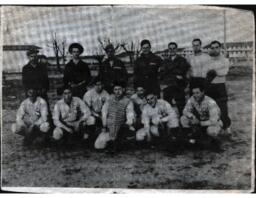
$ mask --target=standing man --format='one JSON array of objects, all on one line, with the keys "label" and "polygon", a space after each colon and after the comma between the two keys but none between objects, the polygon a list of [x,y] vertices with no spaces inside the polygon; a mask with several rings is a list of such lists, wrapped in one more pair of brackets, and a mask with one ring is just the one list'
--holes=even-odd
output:
[{"label": "standing man", "polygon": [[128,75],[125,67],[123,62],[116,57],[115,54],[115,50],[113,45],[111,44],[110,44],[105,47],[105,50],[107,54],[107,59],[103,61],[102,65],[100,65],[99,72],[99,78],[101,79],[104,86],[108,93],[112,93],[112,88],[115,81],[120,81],[125,82],[126,85],[128,80]]},{"label": "standing man", "polygon": [[[103,149],[107,147],[112,151],[115,151],[120,144],[120,142],[130,135],[128,134],[130,129],[133,129],[132,125],[134,124],[135,116],[134,114],[133,103],[124,95],[125,91],[125,87],[124,83],[120,82],[115,82],[113,87],[113,91],[114,95],[105,103],[102,109],[102,122],[103,126],[102,133],[98,137],[95,143],[95,149]],[[135,130],[134,133],[135,136]]]},{"label": "standing man", "polygon": [[204,138],[211,137],[217,140],[217,137],[221,131],[223,125],[220,116],[220,110],[218,106],[215,101],[211,98],[205,95],[204,83],[202,79],[196,79],[191,83],[192,95],[188,101],[183,111],[183,114],[180,120],[183,128],[183,132],[187,135],[192,134],[190,141],[190,143],[196,143],[196,141],[201,140],[203,141]]},{"label": "standing man", "polygon": [[210,56],[207,54],[202,52],[201,47],[202,43],[200,39],[198,38],[197,38],[192,41],[192,45],[194,54],[189,57],[188,60],[191,66],[191,70],[190,74],[191,80],[194,78],[206,78],[206,76],[208,65],[210,60]]},{"label": "standing man", "polygon": [[174,42],[171,42],[168,44],[169,56],[166,60],[165,58],[163,65],[164,65],[163,70],[162,77],[165,84],[167,84],[167,89],[166,87],[163,91],[163,98],[173,106],[177,107],[180,114],[181,114],[183,109],[185,105],[185,98],[186,94],[185,92],[188,85],[188,73],[190,68],[189,64],[185,58],[177,54],[178,45]]},{"label": "standing man", "polygon": [[140,44],[141,46],[141,52],[142,50],[140,57],[135,61],[134,72],[134,87],[144,84],[146,90],[150,90],[156,93],[159,98],[160,98],[160,92],[159,75],[159,71],[162,64],[162,59],[156,55],[151,52],[151,44],[149,40],[142,40]]},{"label": "standing man", "polygon": [[72,56],[72,60],[69,61],[65,67],[63,80],[64,84],[64,87],[71,86],[73,95],[82,99],[83,96],[87,89],[87,85],[90,83],[91,79],[91,74],[88,65],[80,59],[80,55],[82,54],[84,50],[82,46],[78,43],[72,43],[69,47],[69,52]]},{"label": "standing man", "polygon": [[48,109],[46,101],[42,98],[38,96],[37,95],[37,90],[31,87],[27,87],[27,99],[24,100],[21,104],[17,112],[16,121],[16,123],[12,125],[12,132],[20,135],[24,136],[24,144],[27,145],[37,144],[36,140],[37,138],[41,138],[41,143],[46,140],[50,127],[47,117],[48,119]]},{"label": "standing man", "polygon": [[219,107],[221,111],[221,119],[223,123],[223,128],[227,134],[231,134],[230,128],[231,122],[231,121],[228,115],[228,107],[227,103],[228,101],[228,97],[226,87],[226,75],[228,74],[229,68],[229,60],[223,56],[221,54],[221,43],[218,41],[212,41],[210,45],[211,51],[210,55],[211,55],[210,60],[208,64],[208,71],[206,75],[206,79],[208,86],[206,93],[209,96],[215,100]]},{"label": "standing man", "polygon": [[53,116],[53,120],[55,127],[53,134],[53,140],[60,141],[61,139],[69,141],[70,139],[75,138],[86,140],[88,139],[89,135],[92,131],[91,132],[91,127],[95,124],[95,120],[91,113],[89,108],[85,106],[84,102],[78,97],[73,97],[71,88],[63,88],[63,98],[56,103],[54,107]]},{"label": "standing man", "polygon": [[47,92],[49,89],[49,81],[48,77],[47,68],[46,66],[38,62],[38,50],[36,49],[32,49],[27,52],[27,55],[29,59],[29,60],[28,64],[25,65],[22,70],[22,82],[25,89],[26,94],[29,88],[29,87],[33,86],[36,91],[38,92],[37,94],[43,98],[47,101],[48,101]]},{"label": "standing man", "polygon": [[144,126],[145,127],[137,131],[136,136],[136,140],[141,142],[142,141],[152,142],[153,137],[163,138],[163,134],[166,129],[167,132],[167,137],[164,142],[168,144],[169,143],[165,141],[171,138],[176,135],[179,129],[179,119],[177,114],[170,104],[166,101],[161,99],[157,99],[157,98],[156,94],[152,92],[148,92],[146,95],[147,104],[144,107],[142,113],[142,122]]}]

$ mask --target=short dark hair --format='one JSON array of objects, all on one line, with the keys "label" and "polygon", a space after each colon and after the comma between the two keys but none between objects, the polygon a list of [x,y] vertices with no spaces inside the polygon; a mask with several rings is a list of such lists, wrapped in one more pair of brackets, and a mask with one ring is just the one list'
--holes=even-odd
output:
[{"label": "short dark hair", "polygon": [[153,90],[150,89],[145,91],[145,96],[152,95],[157,96],[157,93]]},{"label": "short dark hair", "polygon": [[191,91],[194,89],[199,88],[201,92],[202,91],[205,91],[205,85],[206,83],[204,78],[197,77],[199,78],[195,78],[191,79],[190,83],[190,87]]},{"label": "short dark hair", "polygon": [[201,46],[202,42],[201,39],[197,38],[196,38],[194,39],[193,39],[192,43],[196,41],[199,41]]},{"label": "short dark hair", "polygon": [[175,42],[171,42],[168,44],[168,48],[170,45],[175,45],[176,48],[178,48],[178,44]]},{"label": "short dark hair", "polygon": [[151,44],[149,40],[145,39],[143,40],[142,40],[140,44],[141,46],[141,47],[146,44],[150,44],[149,45],[151,48]]},{"label": "short dark hair", "polygon": [[221,43],[219,41],[215,40],[211,42],[210,45],[211,46],[214,44],[218,44],[219,46],[220,47],[221,47]]},{"label": "short dark hair", "polygon": [[115,81],[113,84],[112,88],[114,89],[115,86],[119,86],[123,88],[127,87],[126,86],[126,83],[123,81]]},{"label": "short dark hair", "polygon": [[26,53],[28,57],[29,56],[32,54],[38,54],[39,50],[35,48],[31,48],[33,49],[29,49]]}]

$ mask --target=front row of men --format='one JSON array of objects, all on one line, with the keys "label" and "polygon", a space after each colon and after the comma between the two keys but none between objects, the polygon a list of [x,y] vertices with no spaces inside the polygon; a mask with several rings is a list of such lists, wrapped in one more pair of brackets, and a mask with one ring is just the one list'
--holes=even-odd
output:
[{"label": "front row of men", "polygon": [[157,139],[163,140],[165,144],[166,148],[172,147],[172,140],[176,140],[180,138],[184,141],[194,144],[199,136],[203,134],[216,139],[222,128],[222,122],[220,119],[220,109],[213,99],[205,95],[203,80],[199,79],[195,80],[190,85],[192,95],[187,102],[183,111],[183,115],[180,116],[176,107],[171,105],[163,99],[157,99],[157,93],[146,91],[143,87],[138,86],[135,94],[128,98],[125,94],[125,88],[124,84],[120,82],[116,82],[113,87],[113,95],[109,95],[103,88],[101,80],[97,79],[94,87],[85,94],[83,100],[77,97],[72,96],[71,88],[67,87],[63,88],[63,92],[62,99],[56,102],[53,113],[53,126],[51,126],[49,116],[48,106],[44,99],[36,95],[36,91],[32,88],[27,91],[28,98],[23,101],[18,109],[16,123],[12,125],[12,132],[25,136],[24,141],[29,144],[37,144],[51,140],[57,144],[62,141],[71,139],[75,137],[81,140],[85,144],[89,142],[97,149],[106,149],[104,148],[116,149],[124,141],[133,139],[138,144],[144,142],[149,143]]}]

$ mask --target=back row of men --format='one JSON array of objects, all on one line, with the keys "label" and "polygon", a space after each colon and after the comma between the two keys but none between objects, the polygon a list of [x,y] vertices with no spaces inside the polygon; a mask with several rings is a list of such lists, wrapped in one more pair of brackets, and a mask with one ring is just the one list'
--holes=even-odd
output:
[{"label": "back row of men", "polygon": [[[54,125],[53,138],[57,140],[62,138],[64,134],[76,131],[83,132],[83,138],[86,139],[90,136],[96,136],[95,148],[104,148],[107,142],[115,140],[118,136],[123,137],[130,133],[125,131],[136,131],[136,139],[140,141],[146,139],[150,141],[152,136],[160,136],[159,127],[169,136],[175,137],[181,125],[184,132],[188,134],[187,128],[198,125],[205,129],[207,133],[216,137],[222,128],[229,134],[230,120],[228,116],[227,101],[227,93],[225,83],[229,67],[229,61],[221,55],[221,44],[217,41],[211,42],[211,56],[201,52],[201,39],[193,39],[194,55],[187,60],[181,56],[177,55],[177,44],[173,42],[168,44],[169,56],[164,60],[152,53],[150,41],[144,39],[141,43],[141,54],[135,62],[134,71],[134,85],[137,92],[130,99],[125,96],[125,88],[129,79],[123,62],[116,57],[113,45],[106,46],[107,57],[99,67],[99,75],[94,81],[95,87],[87,91],[88,84],[92,82],[89,67],[79,57],[83,51],[83,47],[77,43],[70,44],[69,51],[72,55],[72,60],[66,65],[64,73],[63,99],[57,102],[54,107],[53,118]],[[43,97],[48,102],[47,93],[49,86],[47,71],[43,64],[38,64],[37,51],[28,51],[29,62],[23,69],[23,84],[27,91],[28,97],[21,105],[17,117],[17,123],[13,127],[13,132],[21,132],[32,123],[21,122],[28,109],[35,110],[33,119],[40,131],[48,132],[47,121],[47,110],[39,109],[44,106]],[[92,135],[95,123],[103,126],[102,133]],[[163,91],[163,100],[160,99],[160,80],[162,80],[165,87]],[[37,94],[43,98],[38,99]],[[127,130],[123,129],[125,123]],[[122,130],[122,136],[118,132]],[[35,121],[37,118],[40,122]]]}]

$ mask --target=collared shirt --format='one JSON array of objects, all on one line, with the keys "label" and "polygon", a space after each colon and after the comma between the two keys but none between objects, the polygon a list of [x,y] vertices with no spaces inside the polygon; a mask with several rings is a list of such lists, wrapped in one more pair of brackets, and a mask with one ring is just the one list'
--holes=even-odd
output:
[{"label": "collared shirt", "polygon": [[61,122],[62,123],[66,123],[67,124],[78,121],[79,120],[86,120],[91,114],[91,113],[88,107],[86,107],[84,103],[80,98],[76,97],[72,97],[71,103],[69,106],[68,104],[64,102],[64,99],[58,100],[54,107],[53,116],[53,118],[55,126],[62,126]]},{"label": "collared shirt", "polygon": [[92,89],[86,92],[83,98],[83,100],[89,107],[90,108],[97,113],[101,113],[102,107],[105,102],[109,99],[109,94],[104,90],[103,89],[101,93],[96,92],[95,88],[92,88]]},{"label": "collared shirt", "polygon": [[208,66],[208,70],[215,70],[217,74],[217,76],[213,79],[212,83],[225,83],[226,79],[226,75],[228,74],[230,64],[228,59],[221,55],[220,56],[214,57],[210,57],[210,60]]},{"label": "collared shirt", "polygon": [[213,125],[217,123],[220,119],[220,110],[218,106],[215,101],[211,98],[207,96],[204,96],[203,100],[199,103],[195,100],[193,96],[188,100],[188,101],[183,111],[183,115],[187,116],[192,114],[198,119],[201,121],[210,121],[211,125]]},{"label": "collared shirt", "polygon": [[147,103],[146,99],[144,96],[143,98],[139,97],[137,93],[136,93],[132,95],[131,98],[132,101],[134,105],[134,109],[137,116],[141,116],[142,112],[142,111],[144,107]]},{"label": "collared shirt", "polygon": [[36,124],[34,123],[40,124],[47,121],[48,111],[48,109],[46,101],[40,97],[37,97],[35,102],[34,103],[28,98],[23,101],[20,106],[17,112],[17,117],[16,119],[18,123],[21,123],[23,120],[26,124],[27,121],[29,124]]},{"label": "collared shirt", "polygon": [[160,119],[164,119],[165,122],[172,120],[172,121],[174,124],[174,125],[178,126],[178,116],[174,109],[172,107],[167,101],[160,99],[158,100],[157,101],[155,107],[152,107],[152,106],[148,104],[144,106],[142,114],[142,122],[144,125],[144,127],[149,127],[152,120],[157,118]]},{"label": "collared shirt", "polygon": [[191,67],[191,76],[193,77],[197,77],[206,78],[206,75],[209,69],[209,65],[210,59],[211,59],[209,55],[205,53],[200,53],[202,54],[194,55],[196,54],[189,56],[188,61],[190,63]]}]

